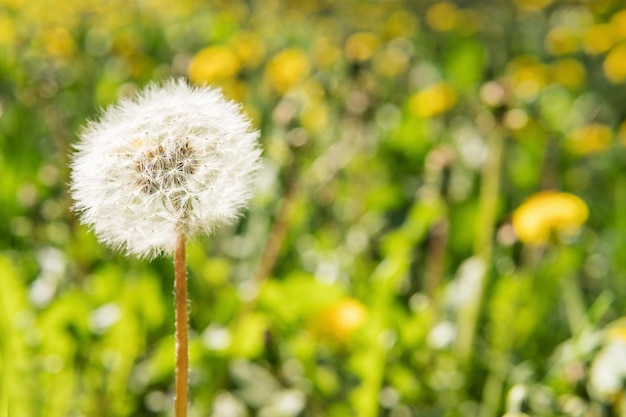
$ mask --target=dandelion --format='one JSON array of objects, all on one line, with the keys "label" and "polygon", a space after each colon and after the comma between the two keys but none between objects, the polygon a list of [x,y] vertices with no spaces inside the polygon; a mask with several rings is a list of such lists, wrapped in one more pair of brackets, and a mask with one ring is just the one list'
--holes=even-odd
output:
[{"label": "dandelion", "polygon": [[239,59],[235,53],[230,48],[222,46],[210,46],[201,50],[194,56],[189,65],[188,74],[191,81],[200,84],[205,83],[210,84],[210,83],[223,81],[233,77],[240,71],[240,64]]},{"label": "dandelion", "polygon": [[100,241],[114,249],[143,258],[153,258],[161,254],[174,255],[175,279],[177,358],[175,416],[186,416],[187,400],[187,320],[185,245],[186,239],[199,234],[210,234],[216,227],[233,222],[249,200],[254,175],[258,169],[260,152],[257,141],[258,134],[236,104],[226,100],[218,90],[205,87],[191,87],[183,80],[171,80],[162,85],[152,84],[133,98],[125,99],[105,110],[98,121],[90,122],[81,133],[71,165],[71,192],[75,202],[73,207],[83,222],[92,228]]},{"label": "dandelion", "polygon": [[583,155],[597,153],[602,151],[609,147],[613,139],[613,134],[612,130],[609,126],[597,123],[593,123],[575,129],[570,132],[566,140],[566,145],[571,152],[578,155]]},{"label": "dandelion", "polygon": [[448,2],[439,2],[441,3],[436,3],[427,10],[426,15],[426,21],[431,28],[436,31],[443,32],[452,30],[456,27],[460,20],[460,12],[455,4]]},{"label": "dandelion", "polygon": [[614,84],[622,83],[626,81],[626,43],[622,42],[610,50],[606,56],[603,63],[603,71],[608,81]]},{"label": "dandelion", "polygon": [[267,66],[266,73],[270,84],[278,93],[283,94],[287,92],[292,87],[298,84],[308,76],[311,70],[309,59],[303,50],[296,48],[290,48],[282,51],[273,57],[269,62]]},{"label": "dandelion", "polygon": [[566,58],[554,62],[550,69],[552,80],[563,85],[564,86],[570,88],[576,88],[584,81],[586,73],[585,67],[576,59]]},{"label": "dandelion", "polygon": [[366,32],[359,32],[350,36],[347,40],[345,46],[345,53],[348,60],[355,62],[364,62],[369,60],[380,45],[381,42],[377,34]]},{"label": "dandelion", "polygon": [[324,309],[318,318],[317,329],[322,337],[340,344],[347,342],[352,336],[366,321],[368,314],[366,309],[360,301],[351,298],[347,298]]},{"label": "dandelion", "polygon": [[457,103],[457,97],[456,93],[451,87],[444,83],[437,83],[415,93],[409,98],[408,105],[410,111],[418,117],[428,118],[433,117],[446,112],[452,108]]},{"label": "dandelion", "polygon": [[552,191],[542,191],[532,196],[515,210],[512,217],[513,228],[521,241],[528,244],[541,245],[547,243],[553,234],[570,235],[575,234],[588,217],[588,208],[584,201],[572,194]]},{"label": "dandelion", "polygon": [[108,108],[98,122],[91,122],[82,132],[72,164],[71,190],[75,203],[74,208],[80,215],[83,222],[91,226],[101,241],[116,250],[125,250],[130,254],[145,258],[153,258],[163,253],[172,255],[178,235],[190,236],[210,233],[214,228],[234,221],[248,201],[254,173],[258,167],[259,150],[256,139],[258,135],[242,115],[238,106],[224,99],[218,90],[190,87],[182,80],[168,82],[161,87],[152,84],[135,98],[122,100],[118,105]]}]

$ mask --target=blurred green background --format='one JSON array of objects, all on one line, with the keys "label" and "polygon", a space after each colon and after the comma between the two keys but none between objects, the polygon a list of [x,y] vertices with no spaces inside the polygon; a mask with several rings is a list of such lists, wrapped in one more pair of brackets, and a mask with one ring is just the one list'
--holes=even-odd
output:
[{"label": "blurred green background", "polygon": [[626,416],[626,323],[626,176],[626,8],[620,0],[413,1],[237,0],[220,1],[106,0],[0,0],[0,417],[171,416],[174,367],[172,259],[142,262],[109,251],[73,216],[67,191],[69,154],[81,125],[97,116],[100,108],[154,80],[186,76],[191,83],[219,85],[230,98],[242,102],[262,134],[264,166],[250,209],[238,225],[188,245],[191,317],[191,417],[428,416]]}]

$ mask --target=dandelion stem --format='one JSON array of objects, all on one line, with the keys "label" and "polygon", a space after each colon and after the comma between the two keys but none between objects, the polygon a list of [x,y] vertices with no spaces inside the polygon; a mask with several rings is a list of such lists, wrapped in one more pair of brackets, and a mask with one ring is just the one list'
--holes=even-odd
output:
[{"label": "dandelion stem", "polygon": [[476,221],[476,235],[474,245],[474,252],[476,257],[481,260],[486,267],[472,298],[462,309],[459,319],[458,354],[464,366],[469,368],[474,347],[483,300],[483,294],[487,285],[488,273],[492,258],[493,244],[493,239],[497,215],[497,206],[499,197],[500,177],[504,140],[499,130],[495,130],[488,138],[488,155],[482,172],[478,211],[479,215]]},{"label": "dandelion stem", "polygon": [[5,290],[4,287],[0,293],[0,336],[0,364],[3,370],[0,374],[0,417],[9,417],[9,383],[12,371],[11,366],[13,362],[8,359],[12,356],[9,353],[11,335],[11,329],[9,326],[8,317],[8,312],[6,308],[6,301],[4,298]]},{"label": "dandelion stem", "polygon": [[291,167],[288,176],[286,191],[278,214],[270,232],[267,242],[263,251],[259,265],[256,272],[255,277],[257,284],[261,285],[266,278],[271,274],[277,261],[284,244],[295,210],[296,201],[298,197],[298,191],[300,183],[300,177],[297,163],[295,162]]},{"label": "dandelion stem", "polygon": [[175,286],[175,323],[176,357],[175,392],[175,417],[187,417],[188,381],[188,315],[187,292],[187,279],[185,253],[185,234],[180,234],[177,239],[174,257],[175,277],[174,288]]}]

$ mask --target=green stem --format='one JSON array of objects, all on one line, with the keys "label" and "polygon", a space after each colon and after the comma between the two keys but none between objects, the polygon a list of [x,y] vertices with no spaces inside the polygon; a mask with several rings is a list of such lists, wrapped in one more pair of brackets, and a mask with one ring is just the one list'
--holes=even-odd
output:
[{"label": "green stem", "polygon": [[499,352],[493,352],[494,356],[492,366],[484,386],[481,406],[479,413],[479,417],[491,417],[495,416],[500,405],[505,377],[506,377],[507,367],[507,361],[506,356],[509,350],[510,349],[506,348]]},{"label": "green stem", "polygon": [[7,304],[4,296],[5,292],[4,287],[0,291],[0,369],[3,369],[0,373],[0,417],[9,417],[9,380],[11,376],[11,362],[9,359],[9,345],[11,338],[9,323],[8,318]]},{"label": "green stem", "polygon": [[468,368],[471,358],[477,330],[477,324],[480,313],[484,290],[486,286],[487,276],[492,257],[494,232],[495,228],[499,194],[501,163],[503,148],[503,139],[498,129],[488,138],[488,153],[481,177],[481,186],[480,190],[474,247],[474,256],[481,261],[484,266],[482,275],[476,284],[478,286],[475,290],[471,299],[462,307],[459,313],[459,336],[457,342],[457,347],[460,360],[464,367]]},{"label": "green stem", "polygon": [[585,302],[576,278],[576,274],[575,271],[571,271],[561,278],[560,283],[566,316],[572,336],[576,337],[584,329],[589,326],[589,321],[587,316]]}]

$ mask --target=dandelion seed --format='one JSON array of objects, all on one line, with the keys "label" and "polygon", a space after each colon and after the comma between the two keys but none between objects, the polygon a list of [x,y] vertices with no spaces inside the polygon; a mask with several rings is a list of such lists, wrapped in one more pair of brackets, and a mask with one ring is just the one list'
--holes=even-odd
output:
[{"label": "dandelion seed", "polygon": [[85,224],[91,226],[101,241],[116,250],[123,250],[140,257],[153,258],[163,253],[172,255],[177,236],[183,234],[188,237],[211,232],[214,228],[235,220],[248,201],[254,174],[259,166],[258,132],[253,130],[248,120],[242,116],[239,106],[226,100],[217,89],[189,87],[183,80],[172,80],[161,86],[152,84],[134,98],[126,99],[104,111],[99,121],[91,122],[81,133],[72,164],[71,191],[75,202],[74,207]]}]

